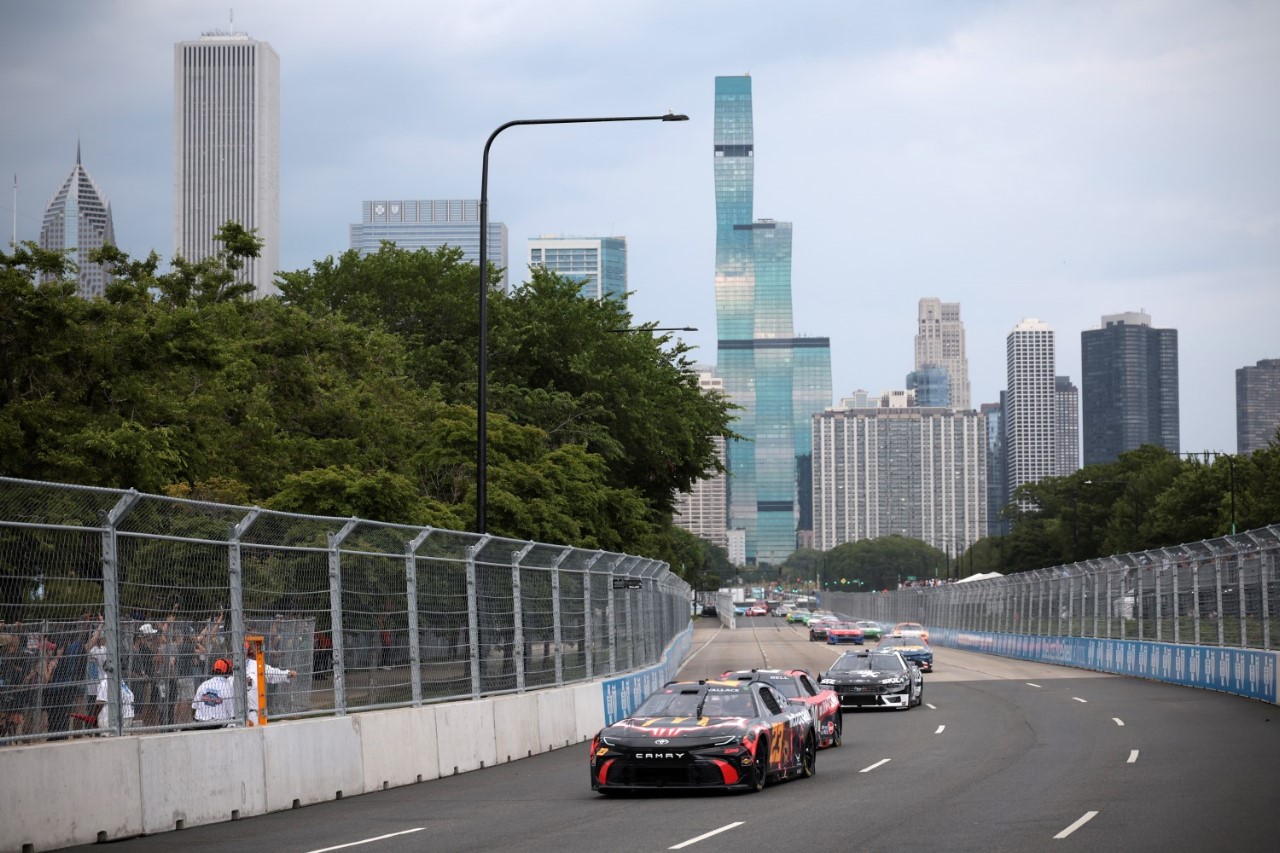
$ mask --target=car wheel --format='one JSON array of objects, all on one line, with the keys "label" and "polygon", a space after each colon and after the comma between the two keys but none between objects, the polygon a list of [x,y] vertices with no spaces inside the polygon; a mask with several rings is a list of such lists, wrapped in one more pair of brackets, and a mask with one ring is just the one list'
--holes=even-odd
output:
[{"label": "car wheel", "polygon": [[801,776],[804,778],[811,778],[816,772],[816,736],[811,732],[805,742],[801,757]]},{"label": "car wheel", "polygon": [[915,704],[918,706],[923,704],[923,683],[918,694],[915,700]]},{"label": "car wheel", "polygon": [[837,710],[834,722],[834,729],[832,737],[831,748],[835,748],[842,745],[842,721],[843,715],[841,711]]},{"label": "car wheel", "polygon": [[[756,751],[753,760],[752,770],[749,781],[748,793],[756,793],[762,790],[765,786],[767,778],[767,759],[769,752],[767,739],[761,738],[758,742]],[[763,761],[759,759],[761,755],[765,757]]]}]

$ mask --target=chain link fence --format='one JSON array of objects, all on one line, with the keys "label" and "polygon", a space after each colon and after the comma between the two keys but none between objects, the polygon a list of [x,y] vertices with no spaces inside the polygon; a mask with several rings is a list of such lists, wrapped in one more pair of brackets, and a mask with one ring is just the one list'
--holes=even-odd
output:
[{"label": "chain link fence", "polygon": [[1277,559],[1280,555],[1280,524],[1239,534],[1175,547],[1121,555],[999,577],[940,585],[907,586],[894,591],[871,593],[824,593],[823,606],[852,616],[886,622],[914,621],[934,628],[1041,636],[1141,640],[1183,644],[1270,650],[1276,648],[1272,622],[1280,608],[1280,584],[1277,577]]},{"label": "chain link fence", "polygon": [[[654,663],[689,620],[690,588],[662,562],[636,556],[364,520],[318,517],[112,490],[0,478],[0,743],[143,731],[161,731],[250,722],[258,707],[252,681],[258,666],[246,653],[261,645],[266,686],[265,716],[271,720],[399,707],[517,692],[603,677]],[[218,684],[219,659],[229,664],[230,676]]]}]

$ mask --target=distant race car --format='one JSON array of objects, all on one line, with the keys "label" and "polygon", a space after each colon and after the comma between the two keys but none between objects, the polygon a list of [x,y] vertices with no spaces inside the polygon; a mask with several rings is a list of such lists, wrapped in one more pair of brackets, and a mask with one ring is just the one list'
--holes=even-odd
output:
[{"label": "distant race car", "polygon": [[806,621],[811,614],[809,610],[797,608],[792,610],[787,614],[786,619],[787,623],[801,623]]},{"label": "distant race car", "polygon": [[812,776],[816,770],[817,732],[809,707],[789,702],[786,696],[764,680],[673,682],[654,692],[631,716],[601,730],[592,740],[589,764],[591,788],[603,794],[642,789],[714,788],[759,791],[770,781]]},{"label": "distant race car", "polygon": [[881,625],[877,622],[869,620],[861,620],[855,623],[863,630],[863,637],[868,640],[877,640],[882,636],[883,632]]},{"label": "distant race car", "polygon": [[922,637],[911,635],[890,634],[882,637],[877,646],[877,650],[891,650],[899,652],[905,660],[918,666],[923,672],[933,672],[933,651]]},{"label": "distant race car", "polygon": [[827,623],[826,632],[826,640],[828,644],[851,643],[863,646],[864,640],[864,632],[856,623],[848,622]]},{"label": "distant race car", "polygon": [[807,627],[813,620],[828,618],[837,618],[832,612],[823,610],[824,611],[812,611],[801,620]]},{"label": "distant race car", "polygon": [[721,674],[721,680],[733,680],[744,681],[761,680],[770,684],[787,698],[790,703],[808,707],[813,717],[817,731],[819,748],[838,747],[842,742],[842,714],[839,699],[833,691],[818,686],[812,673],[803,669],[756,669],[752,670],[730,671]]},{"label": "distant race car", "polygon": [[921,637],[927,644],[929,640],[929,635],[927,629],[919,623],[913,622],[900,622],[895,625],[890,633],[905,635],[913,635]]},{"label": "distant race car", "polygon": [[919,668],[909,663],[896,651],[881,651],[877,649],[843,653],[834,663],[829,670],[821,674],[819,684],[836,692],[843,708],[873,707],[906,710],[922,703],[923,679]]},{"label": "distant race car", "polygon": [[751,617],[768,616],[768,608],[764,605],[757,604],[752,606],[747,609],[746,615]]},{"label": "distant race car", "polygon": [[809,619],[808,623],[809,635],[809,641],[827,640],[827,631],[830,625],[840,622],[837,616],[822,616]]}]

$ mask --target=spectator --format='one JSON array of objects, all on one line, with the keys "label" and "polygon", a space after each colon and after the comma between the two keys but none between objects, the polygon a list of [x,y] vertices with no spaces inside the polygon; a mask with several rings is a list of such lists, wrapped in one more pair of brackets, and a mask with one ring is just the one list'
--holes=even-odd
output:
[{"label": "spectator", "polygon": [[157,706],[160,702],[159,691],[155,689],[156,667],[156,638],[159,632],[152,623],[148,622],[139,626],[134,636],[133,651],[130,662],[129,677],[139,688],[137,695],[143,725],[155,725],[158,719]]},{"label": "spectator", "polygon": [[0,638],[0,734],[7,736],[23,734],[25,726],[25,713],[31,702],[32,696],[31,684],[36,674],[30,665],[30,657],[24,653],[19,636],[12,634],[2,634]]},{"label": "spectator", "polygon": [[[104,673],[97,687],[95,703],[95,712],[98,729],[106,729],[110,728],[109,709],[109,680]],[[125,682],[120,682],[121,715],[122,729],[128,729],[135,723],[134,694]]]},{"label": "spectator", "polygon": [[232,662],[225,658],[218,658],[212,663],[211,676],[197,687],[191,706],[194,712],[194,719],[199,722],[220,721],[232,722],[236,719],[234,686],[231,679]]},{"label": "spectator", "polygon": [[85,651],[83,631],[78,630],[56,655],[45,696],[45,704],[48,710],[48,731],[53,732],[64,732],[70,729],[71,714],[81,711],[84,690],[79,680],[85,675]]},{"label": "spectator", "polygon": [[[256,725],[258,721],[258,667],[255,649],[246,642],[246,666],[247,670],[246,697],[249,725]],[[264,660],[262,664],[267,684],[278,684],[294,679],[297,674],[295,670],[284,670],[268,664]]]}]

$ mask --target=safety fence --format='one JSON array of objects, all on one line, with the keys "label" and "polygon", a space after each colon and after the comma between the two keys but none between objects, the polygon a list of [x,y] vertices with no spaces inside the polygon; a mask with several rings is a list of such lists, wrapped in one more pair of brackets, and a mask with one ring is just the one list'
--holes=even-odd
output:
[{"label": "safety fence", "polygon": [[906,621],[922,623],[932,628],[1031,636],[1128,640],[1270,650],[1275,648],[1272,622],[1280,607],[1280,584],[1277,577],[1277,559],[1280,555],[1280,524],[1238,534],[1174,547],[1108,557],[1011,575],[936,585],[928,582],[877,593],[824,593],[822,606],[851,616],[891,623]]},{"label": "safety fence", "polygon": [[[336,714],[497,695],[600,678],[655,663],[689,621],[690,588],[664,562],[637,556],[424,527],[297,514],[114,490],[0,478],[0,743],[251,723],[256,711],[260,720]],[[250,682],[245,681],[247,651],[262,649],[266,703],[256,701],[256,658],[248,657]],[[226,691],[205,689],[221,659],[231,664]]]}]

